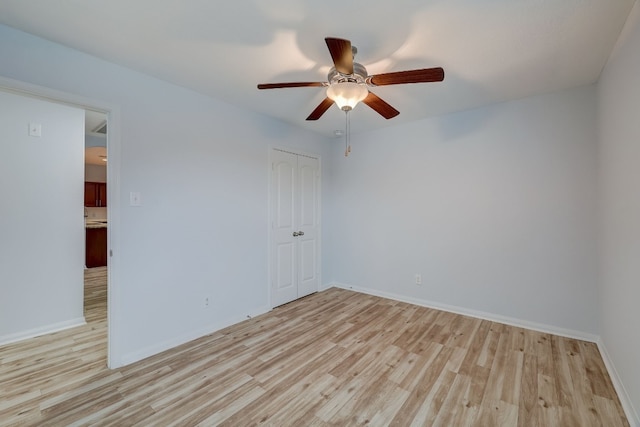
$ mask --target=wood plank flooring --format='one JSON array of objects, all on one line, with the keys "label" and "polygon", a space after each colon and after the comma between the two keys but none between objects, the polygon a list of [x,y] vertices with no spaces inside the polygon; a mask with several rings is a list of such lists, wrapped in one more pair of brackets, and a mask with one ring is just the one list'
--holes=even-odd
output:
[{"label": "wood plank flooring", "polygon": [[86,270],[86,326],[0,347],[0,426],[134,425],[147,426],[249,426],[254,425],[297,426],[629,426],[595,344],[532,331],[343,290],[333,289],[299,300],[187,344],[120,369],[106,369],[106,273],[105,268]]}]

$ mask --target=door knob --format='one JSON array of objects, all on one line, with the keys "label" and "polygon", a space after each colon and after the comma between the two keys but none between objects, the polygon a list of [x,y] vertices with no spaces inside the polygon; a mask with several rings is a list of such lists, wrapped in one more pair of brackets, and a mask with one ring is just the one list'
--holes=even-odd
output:
[{"label": "door knob", "polygon": [[303,231],[299,231],[298,234],[299,236],[303,236],[305,233]]}]

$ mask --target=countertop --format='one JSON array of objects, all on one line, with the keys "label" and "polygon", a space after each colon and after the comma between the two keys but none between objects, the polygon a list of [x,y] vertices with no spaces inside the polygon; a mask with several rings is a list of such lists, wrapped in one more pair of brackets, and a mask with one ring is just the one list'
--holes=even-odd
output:
[{"label": "countertop", "polygon": [[103,228],[107,228],[107,222],[106,220],[102,220],[86,219],[85,222],[85,228],[88,229]]}]

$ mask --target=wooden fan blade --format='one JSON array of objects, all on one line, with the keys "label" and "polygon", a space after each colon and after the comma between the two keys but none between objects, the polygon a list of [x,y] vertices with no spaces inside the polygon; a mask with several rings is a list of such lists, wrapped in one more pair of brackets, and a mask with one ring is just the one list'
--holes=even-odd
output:
[{"label": "wooden fan blade", "polygon": [[370,107],[381,115],[386,119],[390,119],[399,115],[399,111],[370,91],[368,95],[362,102]]},{"label": "wooden fan blade", "polygon": [[440,67],[436,67],[434,68],[411,70],[373,75],[367,78],[367,83],[373,86],[377,86],[415,83],[438,82],[444,80],[444,70]]},{"label": "wooden fan blade", "polygon": [[334,101],[327,97],[322,101],[306,119],[310,121],[317,120],[334,104]]},{"label": "wooden fan blade", "polygon": [[259,89],[269,89],[284,88],[307,87],[321,87],[329,85],[324,82],[290,82],[288,83],[270,83],[258,84],[257,87]]},{"label": "wooden fan blade", "polygon": [[344,39],[327,37],[325,41],[330,52],[335,67],[337,71],[343,74],[353,74],[353,55],[351,43],[349,40]]}]

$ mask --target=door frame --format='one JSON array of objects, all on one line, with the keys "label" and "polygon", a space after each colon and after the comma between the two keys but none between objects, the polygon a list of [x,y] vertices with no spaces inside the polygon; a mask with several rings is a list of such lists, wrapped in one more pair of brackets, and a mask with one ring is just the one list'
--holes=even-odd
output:
[{"label": "door frame", "polygon": [[108,161],[107,166],[107,216],[109,220],[109,225],[107,229],[108,261],[107,270],[108,274],[107,291],[107,366],[112,369],[122,365],[119,361],[115,360],[115,355],[119,354],[117,344],[117,324],[120,295],[120,282],[119,278],[120,264],[119,256],[120,242],[119,236],[120,224],[120,190],[121,116],[120,107],[114,104],[25,82],[0,76],[0,88],[4,91],[22,96],[30,97],[85,110],[92,110],[106,114],[109,127],[106,144]]},{"label": "door frame", "polygon": [[268,305],[270,309],[274,309],[272,298],[272,285],[271,281],[273,254],[271,248],[272,238],[273,240],[272,223],[273,219],[272,214],[272,202],[273,198],[272,189],[272,171],[271,167],[273,160],[273,151],[280,151],[300,156],[310,157],[318,160],[318,201],[317,205],[318,231],[317,265],[318,271],[318,292],[322,287],[322,211],[321,205],[322,199],[322,159],[320,155],[295,148],[273,145],[269,145],[268,152],[267,172],[268,176],[267,183],[268,187],[267,220],[268,235],[267,242],[267,283]]}]

